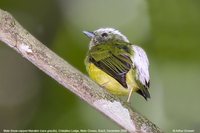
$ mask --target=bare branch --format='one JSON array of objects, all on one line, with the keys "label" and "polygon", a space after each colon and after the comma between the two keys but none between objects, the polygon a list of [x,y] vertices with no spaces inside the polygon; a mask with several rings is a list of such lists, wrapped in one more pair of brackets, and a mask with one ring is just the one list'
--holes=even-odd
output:
[{"label": "bare branch", "polygon": [[39,41],[34,37],[27,31],[7,12],[0,9],[0,40],[14,49],[24,57],[34,64],[36,66],[54,79],[66,88],[95,108],[111,119],[129,132],[148,133],[152,132],[153,133],[158,133],[162,132],[157,126],[140,114],[131,109],[127,104],[121,101],[116,97],[110,94],[105,90],[100,87],[92,81],[86,76],[72,66],[67,62],[58,56]]}]

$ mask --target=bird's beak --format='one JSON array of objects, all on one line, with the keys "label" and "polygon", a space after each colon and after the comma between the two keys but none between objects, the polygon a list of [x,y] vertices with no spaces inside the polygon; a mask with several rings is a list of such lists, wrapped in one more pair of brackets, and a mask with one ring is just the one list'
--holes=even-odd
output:
[{"label": "bird's beak", "polygon": [[87,31],[83,31],[84,34],[91,39],[96,35],[92,32]]}]

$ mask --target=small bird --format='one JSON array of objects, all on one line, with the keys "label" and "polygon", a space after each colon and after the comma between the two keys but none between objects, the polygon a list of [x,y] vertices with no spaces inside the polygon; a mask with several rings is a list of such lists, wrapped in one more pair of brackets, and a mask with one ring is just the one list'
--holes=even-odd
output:
[{"label": "small bird", "polygon": [[132,92],[136,92],[143,96],[146,100],[151,97],[148,89],[150,85],[149,66],[149,62],[147,56],[145,52],[141,47],[134,45],[130,43],[126,36],[125,36],[117,30],[112,28],[101,28],[91,32],[87,31],[83,31],[84,34],[91,39],[89,46],[89,50],[85,60],[86,69],[91,79],[93,80],[101,86],[106,89],[111,93],[115,95],[123,96],[127,95],[128,97],[127,101],[129,103]]}]

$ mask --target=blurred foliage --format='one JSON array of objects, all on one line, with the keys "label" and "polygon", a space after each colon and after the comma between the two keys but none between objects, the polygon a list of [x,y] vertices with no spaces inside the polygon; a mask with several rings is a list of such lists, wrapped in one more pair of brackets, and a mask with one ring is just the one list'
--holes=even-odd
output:
[{"label": "blurred foliage", "polygon": [[[200,55],[199,48],[200,50],[200,2],[197,0],[170,0],[166,1],[153,0],[149,1],[145,0],[114,0],[108,1],[104,0],[100,1],[83,0],[57,0],[59,1],[48,0],[38,1],[40,0],[31,1],[21,0],[17,1],[9,0],[0,0],[0,8],[9,11],[25,28],[59,55],[65,59],[82,72],[86,73],[84,64],[84,60],[88,47],[89,39],[82,34],[83,29],[91,31],[101,27],[113,27],[119,30],[128,37],[130,41],[141,46],[146,50],[150,60],[151,86],[150,90],[152,97],[147,103],[144,99],[135,93],[132,99],[132,106],[167,132],[172,132],[172,129],[192,129],[199,131],[200,116],[198,114],[200,110],[199,101],[200,63],[199,59]],[[101,129],[116,129],[120,128],[94,109],[85,103],[76,96],[61,86],[53,80],[44,74],[23,58],[1,43],[0,46],[0,76],[0,129],[8,129],[12,128],[21,129]]]}]

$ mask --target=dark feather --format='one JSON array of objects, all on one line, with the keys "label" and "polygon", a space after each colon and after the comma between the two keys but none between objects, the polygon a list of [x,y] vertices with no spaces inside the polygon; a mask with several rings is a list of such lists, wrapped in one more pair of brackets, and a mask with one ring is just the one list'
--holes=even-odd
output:
[{"label": "dark feather", "polygon": [[[114,45],[116,46],[113,46],[111,50],[110,50],[104,46],[104,47],[99,46],[95,47],[90,51],[89,58],[89,62],[91,62],[96,66],[118,81],[124,88],[126,88],[128,87],[126,83],[126,75],[132,67],[132,62],[130,58],[126,55],[124,54],[127,53],[128,55],[127,50],[129,48],[125,48],[125,46],[123,46],[124,51],[120,51],[123,49],[116,47],[118,45]],[[109,46],[108,44],[107,46]]]},{"label": "dark feather", "polygon": [[[95,61],[95,59],[91,57],[89,57],[89,61],[92,62],[96,66],[102,70],[115,79],[125,88],[127,88],[128,87],[126,83],[126,75],[131,68],[131,64],[130,64],[127,62],[125,60],[131,60],[128,57],[120,55],[120,57],[119,59],[118,57],[117,57],[113,55],[110,57],[106,58],[99,61]],[[124,59],[124,60],[121,59],[120,58],[125,58]]]},{"label": "dark feather", "polygon": [[143,88],[145,89],[140,89],[136,92],[145,98],[146,101],[149,97],[150,99],[150,94],[148,90],[146,89],[148,88]]}]

